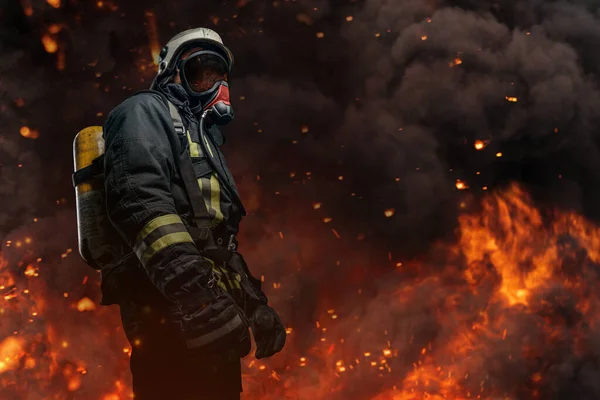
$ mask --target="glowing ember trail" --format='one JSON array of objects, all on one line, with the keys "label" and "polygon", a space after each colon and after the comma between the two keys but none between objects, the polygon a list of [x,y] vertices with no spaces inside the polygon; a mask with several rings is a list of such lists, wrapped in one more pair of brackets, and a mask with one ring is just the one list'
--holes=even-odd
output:
[{"label": "glowing ember trail", "polygon": [[39,133],[35,130],[33,130],[26,126],[24,126],[20,128],[20,133],[23,137],[31,139],[36,139],[39,137]]},{"label": "glowing ember trail", "polygon": [[42,37],[42,43],[44,47],[45,50],[49,53],[55,53],[58,49],[58,45],[56,41],[48,34],[44,34]]}]

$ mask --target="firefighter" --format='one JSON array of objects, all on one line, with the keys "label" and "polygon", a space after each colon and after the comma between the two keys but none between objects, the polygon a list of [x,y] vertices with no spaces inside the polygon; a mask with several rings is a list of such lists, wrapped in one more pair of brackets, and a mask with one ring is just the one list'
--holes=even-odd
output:
[{"label": "firefighter", "polygon": [[286,332],[276,312],[270,307],[257,279],[251,275],[237,247],[236,234],[245,210],[220,148],[225,139],[218,127],[231,121],[234,115],[229,96],[229,80],[234,58],[215,31],[204,28],[186,30],[172,38],[160,52],[158,73],[149,91],[140,92],[121,103],[109,115],[103,127],[106,206],[108,217],[129,251],[116,267],[102,273],[103,304],[119,303],[124,332],[132,346],[130,365],[136,399],[239,399],[242,388],[240,359],[250,352],[250,328],[256,341],[256,358],[270,357],[281,350],[285,344]]}]

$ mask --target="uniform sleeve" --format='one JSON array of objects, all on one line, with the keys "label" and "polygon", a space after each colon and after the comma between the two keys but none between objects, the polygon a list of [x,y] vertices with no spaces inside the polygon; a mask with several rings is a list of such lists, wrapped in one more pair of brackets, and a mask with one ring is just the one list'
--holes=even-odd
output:
[{"label": "uniform sleeve", "polygon": [[176,169],[168,135],[175,134],[168,109],[157,95],[147,93],[134,96],[119,105],[110,113],[103,127],[105,143],[105,182],[107,209],[110,221],[136,254],[152,282],[167,298],[175,301],[190,292],[194,292],[195,286],[204,284],[212,267],[210,261],[201,257],[192,239],[177,213],[171,192],[171,181]]}]

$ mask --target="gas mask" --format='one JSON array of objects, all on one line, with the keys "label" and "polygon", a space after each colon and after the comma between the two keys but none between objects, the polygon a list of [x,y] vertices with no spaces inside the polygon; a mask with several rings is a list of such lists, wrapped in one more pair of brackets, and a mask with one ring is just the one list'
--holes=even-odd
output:
[{"label": "gas mask", "polygon": [[206,113],[207,121],[217,125],[224,125],[232,121],[234,117],[234,112],[230,102],[229,89],[229,67],[225,58],[218,53],[210,50],[197,50],[178,63],[182,85],[190,97],[190,104],[192,112],[198,115]]}]

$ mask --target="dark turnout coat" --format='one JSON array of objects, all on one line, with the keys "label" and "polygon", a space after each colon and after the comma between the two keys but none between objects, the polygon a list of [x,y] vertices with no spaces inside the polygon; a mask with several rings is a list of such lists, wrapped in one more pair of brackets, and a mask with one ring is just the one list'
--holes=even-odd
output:
[{"label": "dark turnout coat", "polygon": [[[175,299],[193,289],[211,263],[200,254],[186,228],[193,222],[190,204],[171,144],[172,137],[177,137],[165,98],[154,92],[142,92],[131,97],[116,107],[109,115],[103,128],[105,142],[104,171],[108,215],[113,225],[127,244],[135,253],[150,280],[167,299]],[[181,148],[189,147],[195,174],[214,229],[216,240],[225,242],[231,234],[237,234],[240,221],[245,212],[236,187],[219,146],[224,140],[217,126],[205,127],[205,135],[201,138],[198,119],[189,110],[184,90],[178,85],[171,84],[164,94],[178,109],[183,120],[188,143],[181,143]],[[221,284],[236,286],[235,279],[232,283],[225,276]]]}]

